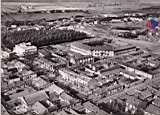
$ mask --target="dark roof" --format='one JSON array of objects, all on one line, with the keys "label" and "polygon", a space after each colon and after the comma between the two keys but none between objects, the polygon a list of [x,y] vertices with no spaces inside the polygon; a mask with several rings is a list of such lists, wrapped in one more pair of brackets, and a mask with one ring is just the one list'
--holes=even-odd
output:
[{"label": "dark roof", "polygon": [[121,51],[125,50],[132,49],[136,48],[136,46],[130,45],[127,45],[123,46],[119,46],[114,49],[115,52]]},{"label": "dark roof", "polygon": [[92,50],[101,50],[114,51],[114,47],[110,45],[105,45],[101,46],[100,45],[96,46],[92,46],[91,49]]}]

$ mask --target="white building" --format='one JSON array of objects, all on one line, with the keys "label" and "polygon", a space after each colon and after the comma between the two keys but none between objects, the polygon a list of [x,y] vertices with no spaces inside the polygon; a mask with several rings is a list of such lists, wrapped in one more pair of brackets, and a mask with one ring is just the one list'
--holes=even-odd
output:
[{"label": "white building", "polygon": [[17,45],[15,45],[13,52],[14,52],[19,56],[25,56],[25,55],[37,53],[37,47],[36,46],[32,46],[31,43],[21,43]]}]

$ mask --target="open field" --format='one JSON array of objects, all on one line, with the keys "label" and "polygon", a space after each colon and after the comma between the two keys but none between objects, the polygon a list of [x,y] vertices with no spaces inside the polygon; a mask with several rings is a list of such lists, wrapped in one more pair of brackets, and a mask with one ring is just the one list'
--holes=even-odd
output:
[{"label": "open field", "polygon": [[[93,10],[98,12],[105,13],[109,12],[109,13],[118,11],[127,10],[135,10],[140,9],[151,6],[160,5],[160,1],[158,0],[152,0],[152,2],[149,0],[113,0],[44,0],[17,0],[4,0],[4,3],[2,0],[2,11],[6,11],[10,12],[16,10],[19,6],[23,4],[24,5],[31,5],[35,10],[48,9],[56,9],[75,8],[84,9]],[[13,1],[11,2],[5,2],[7,1]]]}]

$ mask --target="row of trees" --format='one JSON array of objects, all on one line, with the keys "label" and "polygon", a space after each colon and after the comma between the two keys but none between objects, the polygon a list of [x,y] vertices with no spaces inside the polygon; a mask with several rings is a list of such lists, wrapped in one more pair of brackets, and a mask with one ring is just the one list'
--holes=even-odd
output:
[{"label": "row of trees", "polygon": [[42,29],[44,30],[27,30],[23,31],[9,32],[4,34],[6,35],[2,35],[2,43],[6,46],[11,49],[16,45],[14,44],[18,44],[24,42],[30,42],[34,45],[39,46],[37,47],[41,46],[60,43],[67,42],[69,42],[77,40],[81,40],[87,38],[87,35],[85,33],[79,32],[72,30],[58,30],[60,29],[55,30],[55,29],[50,30],[46,30]]}]

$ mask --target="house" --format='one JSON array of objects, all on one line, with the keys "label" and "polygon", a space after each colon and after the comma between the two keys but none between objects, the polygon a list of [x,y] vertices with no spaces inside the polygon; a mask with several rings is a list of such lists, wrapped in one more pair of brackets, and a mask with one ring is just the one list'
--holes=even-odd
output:
[{"label": "house", "polygon": [[9,91],[7,92],[10,98],[13,99],[17,99],[17,98],[25,96],[30,94],[36,92],[34,89],[30,88],[26,88],[28,87],[24,88],[17,88],[11,91]]},{"label": "house", "polygon": [[20,82],[20,77],[17,75],[11,75],[10,77],[9,75],[8,83],[10,84],[18,82]]},{"label": "house", "polygon": [[97,106],[88,101],[89,102],[85,102],[83,105],[85,109],[86,113],[95,112],[93,113],[98,113],[99,109]]},{"label": "house", "polygon": [[71,70],[72,69],[69,69],[65,68],[67,69],[62,68],[64,69],[59,69],[59,72],[63,80],[65,80],[65,81],[70,83],[75,84],[78,86],[84,86],[88,85],[88,82],[92,79],[87,76],[81,73],[77,73]]},{"label": "house", "polygon": [[22,72],[23,69],[27,69],[31,68],[27,65],[19,61],[16,61],[15,59],[14,65],[20,73],[21,72]]},{"label": "house", "polygon": [[44,58],[36,58],[33,63],[39,67],[53,72],[55,71],[55,67],[54,69],[55,66],[53,65],[55,64],[50,61]]},{"label": "house", "polygon": [[87,115],[93,112],[93,114],[98,115],[110,115],[108,113],[100,109],[98,109],[100,108],[90,102],[88,101],[89,102],[85,102],[83,105],[85,109]]},{"label": "house", "polygon": [[[142,70],[142,69],[132,64],[128,63],[124,63],[120,64],[124,69],[130,72],[132,72],[139,76],[139,77],[145,78],[143,77],[151,79],[153,78],[153,74],[152,74],[147,71],[147,72]],[[140,79],[141,79],[142,78],[140,78]]]},{"label": "house", "polygon": [[64,92],[62,93],[61,93],[60,97],[59,97],[61,101],[63,101],[68,104],[74,104],[75,99],[66,93]]},{"label": "house", "polygon": [[150,104],[144,111],[144,115],[159,115],[160,113],[160,108],[155,106],[152,104]]},{"label": "house", "polygon": [[160,98],[156,98],[153,102],[152,100],[152,104],[155,106],[159,107],[160,109]]},{"label": "house", "polygon": [[58,115],[73,115],[75,114],[71,114],[71,113],[64,110],[61,111],[55,114]]},{"label": "house", "polygon": [[17,45],[15,45],[13,52],[14,52],[19,56],[23,56],[27,55],[36,54],[37,52],[37,47],[32,45],[30,44],[32,43],[21,43]]},{"label": "house", "polygon": [[24,96],[24,98],[26,102],[28,105],[32,105],[39,101],[45,100],[49,99],[48,95],[43,91],[37,91],[37,92]]},{"label": "house", "polygon": [[45,87],[47,84],[47,82],[41,78],[39,77],[35,78],[33,78],[32,83],[33,87],[39,90],[45,88]]},{"label": "house", "polygon": [[1,104],[1,114],[4,115],[10,115],[7,111],[5,107]]},{"label": "house", "polygon": [[50,86],[43,90],[50,93],[56,92],[54,93],[57,93],[59,95],[64,92],[64,90],[56,85],[57,84],[52,83]]},{"label": "house", "polygon": [[26,113],[29,109],[25,102],[23,98],[16,98],[18,99],[14,99],[7,102],[8,106],[9,104],[11,108],[12,106],[13,113],[18,114],[22,114]]},{"label": "house", "polygon": [[55,103],[60,101],[59,96],[56,92],[51,92],[53,93],[49,93],[49,100],[53,103]]},{"label": "house", "polygon": [[49,100],[42,100],[41,103],[42,104],[47,108],[49,112],[52,112],[57,110],[59,108]]},{"label": "house", "polygon": [[66,65],[66,63],[65,62],[60,60],[57,58],[47,58],[49,59],[41,58],[36,58],[33,63],[39,67],[40,68],[42,68],[49,71],[54,72],[56,69],[65,67]]},{"label": "house", "polygon": [[39,102],[36,102],[36,103],[32,105],[32,108],[34,112],[35,113],[39,115],[43,115],[46,111],[47,113],[47,108]]},{"label": "house", "polygon": [[21,72],[22,78],[24,81],[27,80],[32,79],[37,77],[37,74],[31,70],[25,70],[27,69],[24,70]]},{"label": "house", "polygon": [[133,115],[140,106],[141,106],[142,102],[141,100],[133,96],[127,96],[127,94],[125,100],[126,98],[126,107],[125,111],[129,111],[130,110]]},{"label": "house", "polygon": [[9,58],[10,54],[9,52],[1,50],[1,58],[4,59]]},{"label": "house", "polygon": [[140,92],[138,96],[141,100],[147,100],[145,99],[150,98],[154,95],[148,90],[145,90],[145,91]]}]

